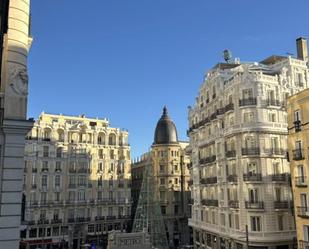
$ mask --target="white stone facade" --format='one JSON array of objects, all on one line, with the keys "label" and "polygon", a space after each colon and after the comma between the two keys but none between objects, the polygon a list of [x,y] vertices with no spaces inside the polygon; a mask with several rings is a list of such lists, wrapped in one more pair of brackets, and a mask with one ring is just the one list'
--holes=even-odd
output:
[{"label": "white stone facade", "polygon": [[27,59],[32,39],[29,34],[29,24],[30,0],[9,0],[6,7],[5,1],[1,1],[1,21],[8,24],[6,30],[1,30],[2,44],[3,48],[1,56],[2,60],[1,77],[1,85],[0,140],[0,152],[1,156],[0,175],[0,248],[11,249],[19,249],[21,211],[22,193],[23,167],[24,163],[23,157],[24,151],[25,136],[32,126],[34,122],[26,120],[27,108],[28,83],[27,66]]},{"label": "white stone facade", "polygon": [[70,116],[45,114],[43,113],[35,123],[33,129],[28,133],[25,150],[24,186],[25,202],[24,223],[26,227],[22,234],[22,245],[26,248],[31,245],[36,246],[41,244],[52,245],[66,244],[71,248],[78,248],[86,243],[102,244],[102,240],[107,240],[107,235],[110,230],[126,231],[131,218],[131,192],[130,147],[128,143],[128,132],[117,128],[110,127],[106,119],[87,118],[82,115],[78,117]]},{"label": "white stone facade", "polygon": [[194,200],[192,207],[192,217],[189,223],[194,229],[194,248],[246,248],[246,225],[248,229],[249,246],[253,248],[291,248],[296,235],[292,205],[289,164],[286,157],[287,145],[287,124],[286,101],[287,96],[305,88],[309,86],[309,79],[308,68],[305,61],[288,57],[272,56],[259,63],[220,63],[208,72],[198,94],[194,107],[189,108],[189,127],[190,147],[192,151],[192,167],[193,177],[192,196]]}]

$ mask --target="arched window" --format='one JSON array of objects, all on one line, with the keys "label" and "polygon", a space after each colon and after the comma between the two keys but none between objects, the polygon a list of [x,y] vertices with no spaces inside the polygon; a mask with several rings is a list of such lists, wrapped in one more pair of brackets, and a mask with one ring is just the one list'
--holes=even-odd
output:
[{"label": "arched window", "polygon": [[99,133],[98,136],[98,144],[106,145],[105,144],[105,134],[103,133]]},{"label": "arched window", "polygon": [[58,129],[57,133],[58,137],[57,138],[59,142],[64,142],[64,131],[60,129]]},{"label": "arched window", "polygon": [[116,135],[114,134],[110,134],[109,137],[109,145],[116,145]]},{"label": "arched window", "polygon": [[51,137],[51,129],[49,128],[45,128],[43,132],[43,140],[46,141],[50,141]]}]

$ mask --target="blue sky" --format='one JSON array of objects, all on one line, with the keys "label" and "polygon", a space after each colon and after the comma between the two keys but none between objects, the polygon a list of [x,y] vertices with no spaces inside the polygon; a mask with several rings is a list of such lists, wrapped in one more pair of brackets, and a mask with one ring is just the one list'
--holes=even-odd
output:
[{"label": "blue sky", "polygon": [[29,58],[30,89],[28,111],[28,116],[37,118],[42,111],[50,113],[60,113],[73,115],[84,114],[89,117],[105,117],[110,120],[111,126],[129,129],[132,154],[133,158],[148,150],[152,143],[155,126],[161,115],[163,106],[167,105],[171,116],[175,122],[180,140],[186,140],[187,118],[187,106],[193,105],[205,72],[222,59],[222,51],[227,48],[231,50],[234,57],[238,57],[243,61],[259,61],[272,54],[286,55],[286,53],[296,53],[295,39],[300,36],[309,37],[309,0],[233,0],[86,0],[32,0],[32,35],[34,39]]}]

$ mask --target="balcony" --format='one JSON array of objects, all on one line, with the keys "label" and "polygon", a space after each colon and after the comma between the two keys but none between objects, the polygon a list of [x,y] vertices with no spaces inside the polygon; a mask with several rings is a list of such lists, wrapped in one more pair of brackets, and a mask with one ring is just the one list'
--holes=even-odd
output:
[{"label": "balcony", "polygon": [[307,187],[307,177],[305,176],[298,176],[296,177],[295,178],[295,186],[300,187]]},{"label": "balcony", "polygon": [[37,223],[38,225],[42,225],[49,224],[49,220],[45,219],[39,219]]},{"label": "balcony", "polygon": [[293,153],[293,160],[303,160],[304,158],[304,156],[303,149],[297,149],[292,151]]},{"label": "balcony", "polygon": [[210,120],[212,120],[216,119],[217,115],[216,116],[216,112],[212,114],[211,113]]},{"label": "balcony", "polygon": [[118,215],[118,219],[129,219],[132,217],[129,215]]},{"label": "balcony", "polygon": [[227,158],[236,157],[236,150],[229,150],[231,151],[226,151],[225,155],[226,155]]},{"label": "balcony", "polygon": [[225,112],[227,112],[233,110],[234,110],[234,104],[233,103],[229,103],[229,104],[225,106]]},{"label": "balcony", "polygon": [[227,181],[231,183],[237,183],[238,180],[238,176],[236,175],[228,175],[227,177]]},{"label": "balcony", "polygon": [[210,199],[204,199],[201,201],[202,205],[209,206],[219,207],[218,206],[218,200]]},{"label": "balcony", "polygon": [[32,168],[32,173],[37,173],[37,168]]},{"label": "balcony", "polygon": [[281,173],[283,174],[275,174],[271,175],[271,178],[273,182],[287,182],[288,180],[288,175],[285,173]]},{"label": "balcony", "polygon": [[105,220],[105,217],[103,216],[96,216],[95,219],[96,221]]},{"label": "balcony", "polygon": [[69,168],[69,173],[76,173],[76,169],[72,168]]},{"label": "balcony", "polygon": [[255,155],[260,155],[260,148],[258,147],[253,147],[251,148],[242,148],[242,155],[250,155],[248,156]]},{"label": "balcony", "polygon": [[90,173],[90,169],[84,168],[80,168],[79,170],[78,168],[78,173]]},{"label": "balcony", "polygon": [[257,99],[255,98],[248,98],[246,99],[241,99],[240,98],[239,103],[240,108],[241,106],[245,106],[256,105],[257,103]]},{"label": "balcony", "polygon": [[216,161],[216,155],[214,155],[204,158],[200,159],[199,162],[200,164],[204,164],[211,163]]},{"label": "balcony", "polygon": [[231,208],[238,209],[239,207],[239,201],[237,200],[229,200],[228,202],[228,206]]},{"label": "balcony", "polygon": [[225,112],[225,108],[220,108],[216,110],[216,115],[223,115]]},{"label": "balcony", "polygon": [[106,216],[106,220],[115,220],[116,218],[116,216],[108,215],[110,216]]},{"label": "balcony", "polygon": [[264,153],[270,156],[285,156],[287,151],[285,149],[279,148],[268,148],[264,150]]},{"label": "balcony", "polygon": [[47,142],[51,141],[51,138],[47,137],[43,138],[42,137],[42,141],[47,141]]},{"label": "balcony", "polygon": [[288,209],[289,207],[289,202],[287,201],[275,201],[274,204],[274,208],[277,209]]},{"label": "balcony", "polygon": [[210,177],[206,178],[206,184],[216,184],[217,182],[217,177]]},{"label": "balcony", "polygon": [[76,184],[70,184],[69,183],[68,188],[76,188]]},{"label": "balcony", "polygon": [[281,106],[282,104],[279,100],[275,99],[267,99],[266,102],[267,106]]},{"label": "balcony", "polygon": [[295,122],[294,120],[294,124],[295,132],[300,132],[301,130],[301,121],[300,120],[296,120]]},{"label": "balcony", "polygon": [[243,180],[247,182],[261,182],[262,180],[262,175],[259,173],[246,173],[248,174],[243,174]]},{"label": "balcony", "polygon": [[248,209],[264,209],[264,202],[249,201],[245,201],[245,208]]},{"label": "balcony", "polygon": [[309,241],[307,241],[299,240],[299,249],[309,249]]},{"label": "balcony", "polygon": [[306,206],[300,206],[296,207],[297,209],[297,215],[300,217],[305,218],[309,218],[309,208]]},{"label": "balcony", "polygon": [[62,219],[52,219],[51,222],[51,224],[61,224],[62,223]]}]

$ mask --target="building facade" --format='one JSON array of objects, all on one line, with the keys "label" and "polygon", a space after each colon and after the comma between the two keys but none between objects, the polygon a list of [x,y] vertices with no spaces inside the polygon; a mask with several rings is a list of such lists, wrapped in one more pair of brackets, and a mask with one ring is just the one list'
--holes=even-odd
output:
[{"label": "building facade", "polygon": [[106,246],[108,232],[112,230],[126,231],[130,218],[131,211],[130,172],[130,147],[128,143],[128,131],[110,127],[107,119],[87,118],[83,115],[78,117],[59,115],[54,115],[42,113],[27,137],[25,150],[24,173],[24,186],[25,204],[23,222],[27,227],[22,233],[22,240],[21,245],[26,248],[37,248],[38,244],[45,244],[45,248],[56,248],[60,245],[64,245],[69,248],[80,248],[87,243]]},{"label": "building facade", "polygon": [[133,212],[134,214],[138,201],[140,188],[142,184],[145,166],[150,164],[153,170],[155,181],[156,196],[160,203],[162,213],[166,229],[168,242],[170,248],[177,248],[181,246],[190,244],[190,229],[188,225],[188,217],[190,217],[190,209],[189,205],[190,199],[190,192],[189,183],[190,177],[188,167],[190,164],[190,157],[186,152],[187,142],[182,142],[178,141],[177,132],[176,128],[173,122],[169,117],[167,113],[167,109],[164,107],[162,116],[158,122],[156,127],[153,145],[150,152],[146,153],[138,160],[133,163],[132,168],[132,186]]},{"label": "building facade", "polygon": [[[288,96],[309,86],[308,66],[300,54],[298,58],[278,56],[272,56],[258,63],[241,63],[238,59],[233,63],[219,63],[206,74],[194,106],[189,108],[189,133],[192,158],[193,187],[192,192],[194,202],[192,206],[192,217],[189,222],[194,232],[194,248],[244,248],[248,246],[252,248],[292,248],[296,236],[294,220],[292,209],[292,198],[290,184],[290,171],[286,155],[287,149],[287,121],[286,100]],[[298,47],[306,52],[306,40],[302,38],[297,40]]]},{"label": "building facade", "polygon": [[288,139],[289,154],[291,174],[295,212],[298,247],[302,249],[309,248],[309,205],[308,200],[309,196],[308,180],[309,166],[308,162],[309,130],[309,89],[306,89],[295,95],[291,96],[288,100],[288,128],[289,132]]},{"label": "building facade", "polygon": [[33,121],[27,119],[28,74],[27,63],[27,59],[32,40],[30,36],[29,25],[30,0],[0,0],[0,86],[1,90],[0,105],[0,176],[0,248],[13,249],[17,249],[19,245],[21,213],[22,193],[23,168],[24,162],[23,158],[24,150],[25,137],[27,133],[33,125]]}]

